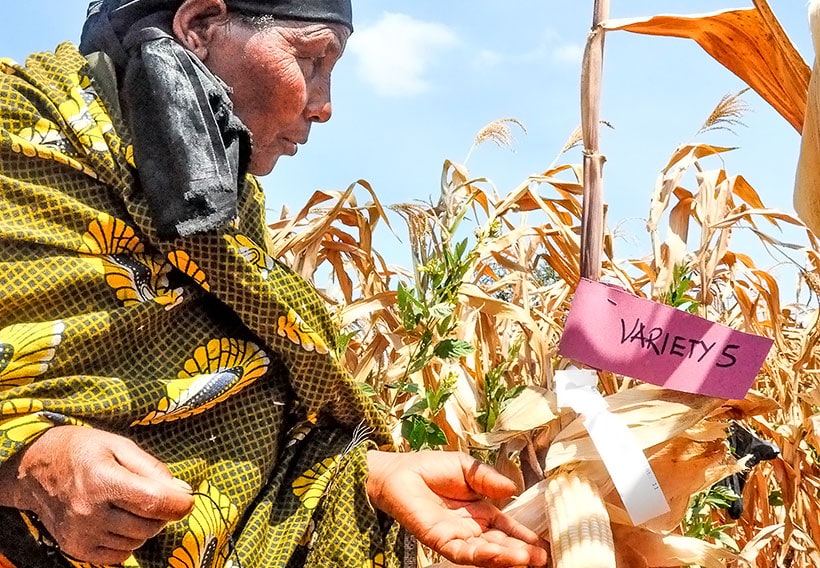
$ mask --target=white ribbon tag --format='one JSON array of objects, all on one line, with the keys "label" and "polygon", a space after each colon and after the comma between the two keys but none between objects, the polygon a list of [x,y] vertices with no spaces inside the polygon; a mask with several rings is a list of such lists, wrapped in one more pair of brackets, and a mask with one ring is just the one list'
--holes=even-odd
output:
[{"label": "white ribbon tag", "polygon": [[554,375],[558,406],[567,407],[584,416],[584,424],[619,494],[632,521],[636,526],[665,513],[670,509],[654,473],[643,451],[637,443],[625,422],[616,415],[610,413],[605,399],[597,390],[597,373],[592,370],[570,368],[557,371]]}]

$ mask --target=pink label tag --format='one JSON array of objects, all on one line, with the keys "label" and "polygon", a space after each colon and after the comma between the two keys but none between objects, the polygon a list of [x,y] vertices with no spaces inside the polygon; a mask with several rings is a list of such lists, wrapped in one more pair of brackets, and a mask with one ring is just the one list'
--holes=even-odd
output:
[{"label": "pink label tag", "polygon": [[773,343],[771,339],[740,332],[671,307],[633,296],[621,288],[581,278],[565,326],[559,349],[562,355],[594,368],[614,372],[665,388],[729,399],[743,399],[751,387]]}]

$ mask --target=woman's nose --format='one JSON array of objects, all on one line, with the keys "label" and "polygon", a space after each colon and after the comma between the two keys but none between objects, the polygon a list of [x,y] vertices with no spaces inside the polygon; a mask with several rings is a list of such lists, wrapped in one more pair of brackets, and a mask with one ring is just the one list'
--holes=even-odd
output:
[{"label": "woman's nose", "polygon": [[331,118],[332,112],[332,107],[330,97],[330,82],[329,77],[325,80],[316,82],[310,86],[309,96],[306,109],[307,117],[310,121],[322,123],[326,122]]},{"label": "woman's nose", "polygon": [[316,105],[312,105],[308,108],[309,120],[320,123],[326,122],[331,118],[332,112],[332,107],[330,102],[328,99],[326,102]]}]

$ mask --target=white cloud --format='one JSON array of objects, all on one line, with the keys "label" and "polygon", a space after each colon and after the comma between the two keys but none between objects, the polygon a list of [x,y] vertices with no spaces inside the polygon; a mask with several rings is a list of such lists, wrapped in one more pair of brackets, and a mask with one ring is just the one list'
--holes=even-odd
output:
[{"label": "white cloud", "polygon": [[443,50],[458,44],[457,36],[445,25],[438,23],[421,21],[400,13],[384,13],[381,19],[372,25],[359,27],[351,37],[347,49],[357,57],[359,75],[379,94],[385,96],[410,96],[423,93],[431,88],[426,76],[431,65]]},{"label": "white cloud", "polygon": [[499,65],[504,58],[501,54],[495,51],[487,49],[481,49],[473,63],[475,67],[482,70]]},{"label": "white cloud", "polygon": [[585,48],[577,44],[564,44],[553,49],[551,55],[552,59],[557,63],[564,64],[575,64],[580,62],[583,56],[584,49]]}]

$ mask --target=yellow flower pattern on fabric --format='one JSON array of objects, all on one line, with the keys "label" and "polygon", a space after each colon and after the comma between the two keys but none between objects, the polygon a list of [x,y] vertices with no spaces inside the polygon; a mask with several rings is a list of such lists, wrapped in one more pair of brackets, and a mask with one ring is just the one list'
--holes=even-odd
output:
[{"label": "yellow flower pattern on fabric", "polygon": [[80,250],[85,253],[97,255],[106,254],[120,254],[124,253],[139,254],[144,253],[144,246],[132,228],[124,222],[105,213],[100,213],[95,221],[91,223],[83,237],[83,244]]},{"label": "yellow flower pattern on fabric", "polygon": [[53,358],[57,348],[61,342],[65,326],[61,321],[28,324],[13,324],[0,330],[0,389],[29,384],[48,369],[49,363]]},{"label": "yellow flower pattern on fabric", "polygon": [[134,158],[134,150],[133,145],[128,144],[125,149],[125,154],[124,156],[126,161],[131,167],[136,168],[136,164]]},{"label": "yellow flower pattern on fabric", "polygon": [[172,266],[176,268],[188,276],[202,288],[206,291],[210,291],[210,285],[208,284],[206,275],[202,269],[195,263],[185,251],[179,250],[175,250],[167,255],[168,260]]},{"label": "yellow flower pattern on fabric", "polygon": [[[88,77],[81,77],[76,74],[71,77],[75,85],[68,94],[68,98],[57,105],[57,112],[76,137],[80,147],[87,151],[108,152],[109,148],[103,135],[114,130],[111,120],[101,105]],[[76,154],[75,145],[68,137],[62,127],[54,122],[41,118],[32,126],[27,127],[16,133],[9,133],[12,151],[19,153],[32,158],[36,157],[56,161],[98,179],[98,174],[71,154]],[[13,62],[5,61],[10,66]]]},{"label": "yellow flower pattern on fabric", "polygon": [[263,279],[267,280],[270,273],[274,266],[274,260],[258,245],[246,236],[238,233],[236,236],[226,235],[225,238],[247,261],[255,266],[259,269]]},{"label": "yellow flower pattern on fabric", "polygon": [[178,378],[167,382],[166,387],[166,394],[157,405],[157,409],[131,425],[146,425],[176,420],[201,413],[211,408],[220,402],[234,395],[267,372],[270,360],[264,352],[254,343],[225,338],[210,340],[205,346],[198,347],[191,358],[185,362],[183,370],[178,374]]},{"label": "yellow flower pattern on fabric", "polygon": [[20,398],[18,399],[13,399],[0,402],[0,416],[4,416],[24,414],[34,413],[43,410],[44,406],[41,400],[26,398]]},{"label": "yellow flower pattern on fabric", "polygon": [[305,508],[312,510],[316,508],[335,474],[340,460],[340,456],[334,456],[328,458],[317,464],[296,479],[292,484],[292,489],[294,493],[300,500]]},{"label": "yellow flower pattern on fabric", "polygon": [[54,123],[44,119],[39,119],[34,126],[25,128],[16,134],[7,133],[11,144],[11,150],[30,158],[39,158],[51,160],[61,163],[95,178],[96,174],[85,165],[65,153],[71,147],[69,142]]},{"label": "yellow flower pattern on fabric", "polygon": [[[104,568],[104,565],[92,564],[88,562],[84,562],[78,561],[65,555],[63,555],[68,564],[74,568]],[[140,564],[132,554],[123,563],[115,565],[119,568],[140,568]]]},{"label": "yellow flower pattern on fabric", "polygon": [[[60,130],[57,125],[43,118],[39,118],[33,127],[29,127],[25,128],[18,133],[18,136],[31,144],[14,151],[20,151],[29,157],[33,157],[38,154],[40,157],[48,157],[48,155],[40,155],[44,149],[37,147],[41,146],[64,154],[69,151],[71,147],[70,142]],[[31,153],[33,148],[35,153]]]},{"label": "yellow flower pattern on fabric", "polygon": [[363,564],[362,568],[385,568],[386,564],[384,555],[382,552],[378,552],[373,558]]},{"label": "yellow flower pattern on fabric", "polygon": [[113,129],[113,125],[97,101],[97,96],[88,82],[85,87],[81,89],[81,81],[79,75],[74,76],[77,85],[69,92],[69,99],[59,104],[58,111],[78,137],[81,145],[88,150],[99,152],[108,152],[109,148],[102,134]]},{"label": "yellow flower pattern on fabric", "polygon": [[4,437],[15,443],[22,444],[27,444],[32,441],[43,432],[49,428],[56,425],[82,425],[82,422],[72,418],[57,414],[44,411],[36,413],[12,418],[6,420],[0,421],[0,437]]},{"label": "yellow flower pattern on fabric", "polygon": [[185,518],[187,528],[180,547],[175,549],[168,561],[168,568],[220,568],[224,567],[230,552],[228,535],[233,528],[238,516],[238,510],[227,495],[223,494],[206,481],[199,488],[195,496],[194,510]]},{"label": "yellow flower pattern on fabric", "polygon": [[288,339],[292,342],[300,346],[307,351],[314,351],[320,354],[328,354],[329,350],[326,344],[319,335],[311,331],[307,331],[308,327],[299,315],[291,308],[286,316],[278,317],[277,334]]},{"label": "yellow flower pattern on fabric", "polygon": [[115,292],[117,299],[125,306],[151,301],[158,303],[167,309],[171,309],[182,301],[182,288],[170,289],[168,275],[173,268],[170,263],[145,253],[144,246],[131,227],[122,221],[101,212],[97,219],[91,223],[82,238],[83,244],[79,250],[94,265],[98,272],[104,274],[106,282]]},{"label": "yellow flower pattern on fabric", "polygon": [[90,77],[78,75],[80,90],[80,97],[84,100],[88,107],[89,114],[101,133],[106,134],[113,133],[114,129],[113,123],[109,115],[101,104],[99,97],[92,85]]}]

